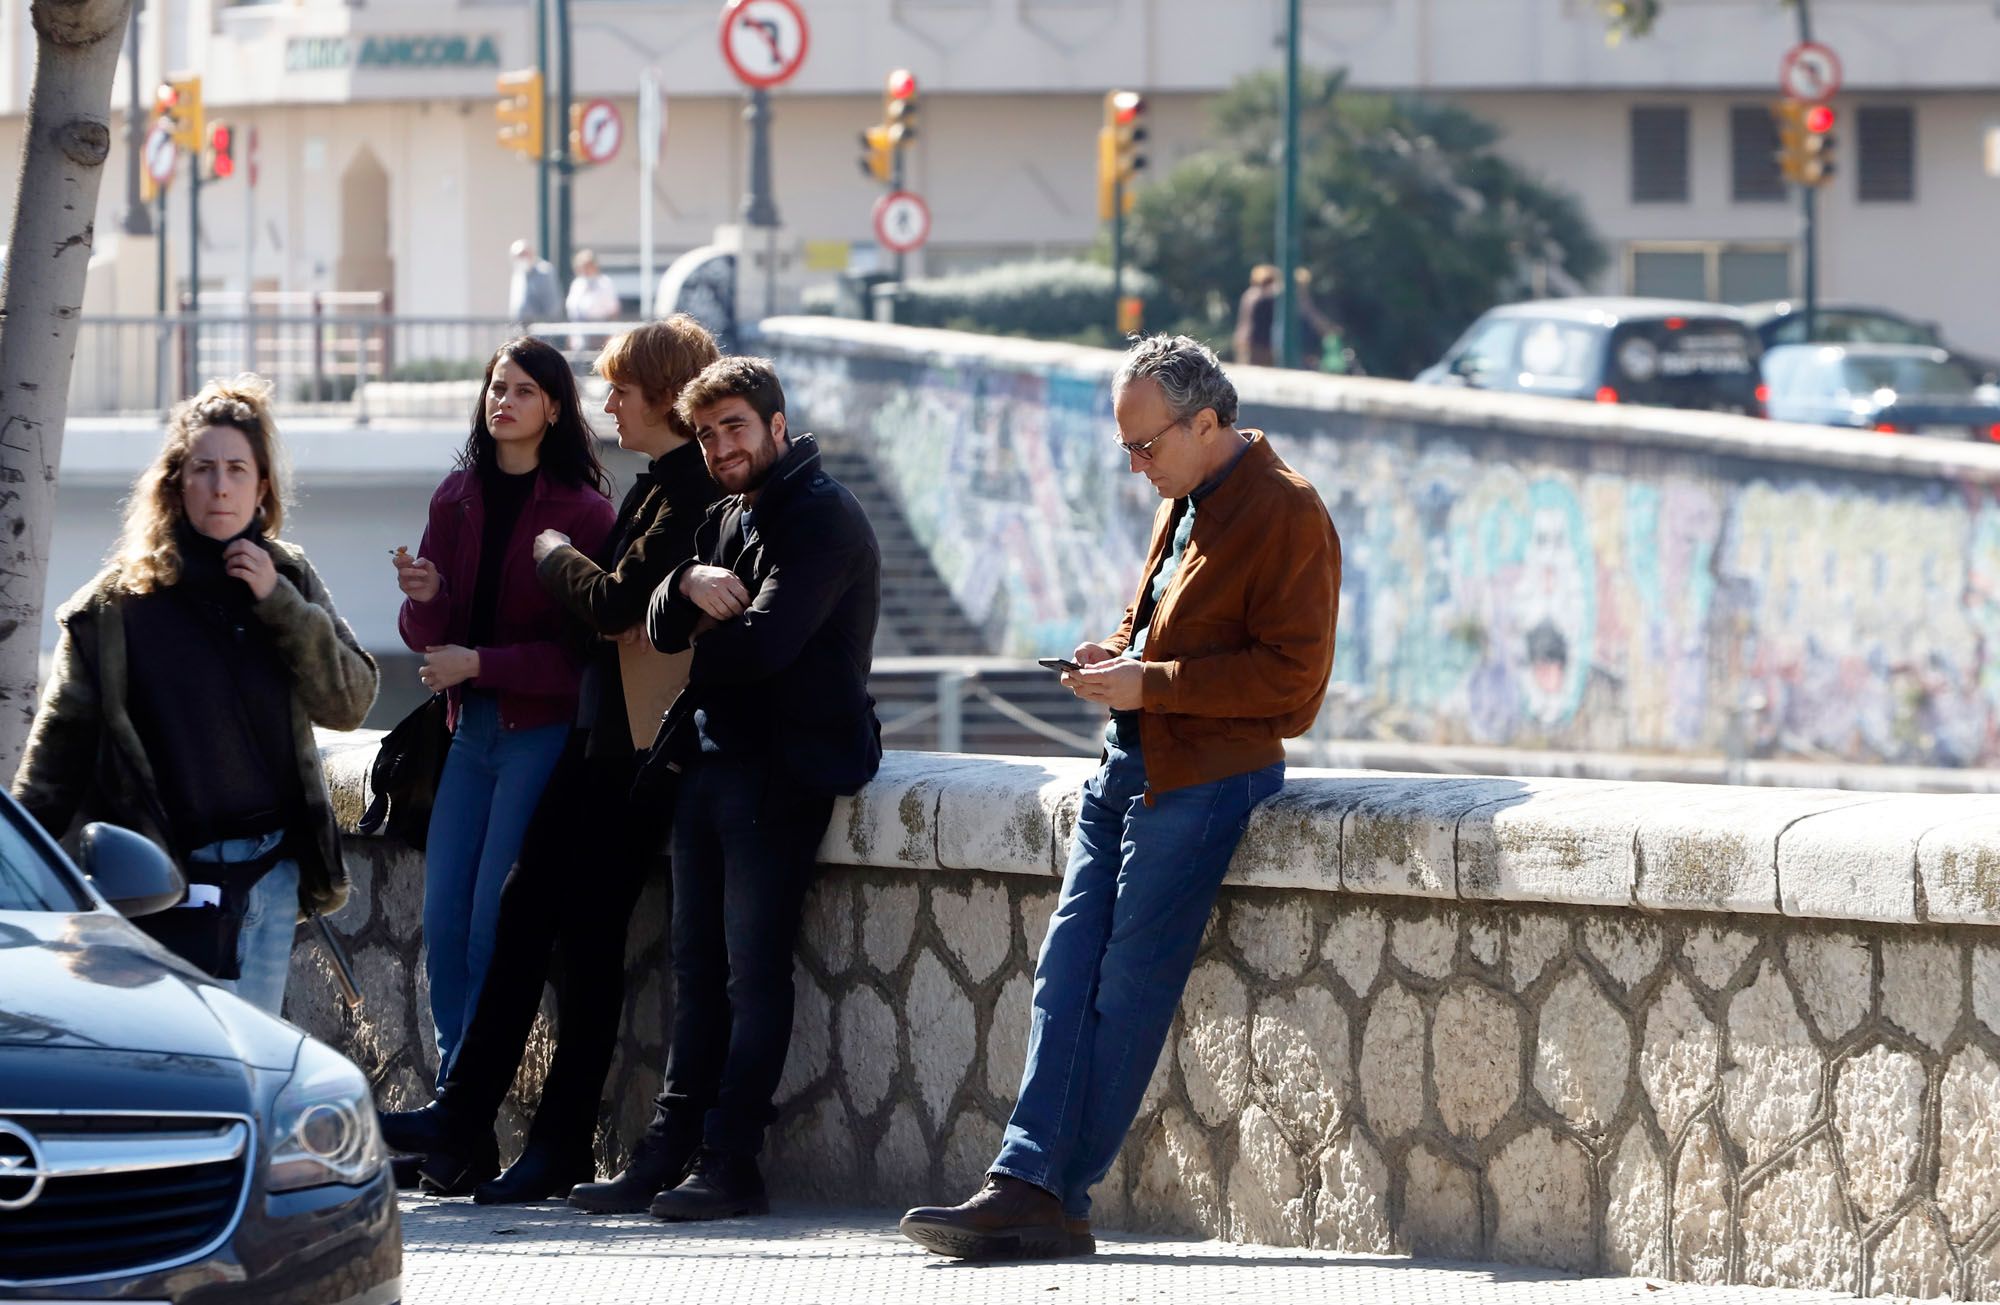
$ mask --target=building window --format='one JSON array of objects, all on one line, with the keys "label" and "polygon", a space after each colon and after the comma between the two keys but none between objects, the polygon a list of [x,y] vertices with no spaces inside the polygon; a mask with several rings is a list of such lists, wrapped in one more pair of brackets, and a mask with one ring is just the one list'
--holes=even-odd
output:
[{"label": "building window", "polygon": [[1777,126],[1768,107],[1763,105],[1737,105],[1730,110],[1731,165],[1731,196],[1737,202],[1782,201],[1786,196],[1786,187],[1777,158],[1780,142]]},{"label": "building window", "polygon": [[1677,242],[1629,245],[1627,252],[1627,281],[1631,294],[1738,304],[1790,297],[1792,248],[1782,244],[1736,244],[1720,242]]},{"label": "building window", "polygon": [[1915,147],[1914,110],[1909,106],[1872,105],[1860,107],[1856,114],[1858,200],[1905,202],[1914,200]]},{"label": "building window", "polygon": [[1631,193],[1633,202],[1685,202],[1689,199],[1688,176],[1689,111],[1685,106],[1634,106],[1630,111]]}]

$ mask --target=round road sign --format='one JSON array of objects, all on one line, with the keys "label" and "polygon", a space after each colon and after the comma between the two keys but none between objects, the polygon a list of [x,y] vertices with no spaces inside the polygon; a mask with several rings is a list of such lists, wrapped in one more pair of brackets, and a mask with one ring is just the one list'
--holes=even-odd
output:
[{"label": "round road sign", "polygon": [[1811,102],[1823,101],[1834,96],[1840,88],[1842,77],[1840,61],[1830,48],[1817,42],[1802,42],[1788,50],[1781,64],[1779,84],[1783,94],[1792,99]]},{"label": "round road sign", "polygon": [[883,246],[896,253],[908,253],[922,246],[930,233],[931,217],[926,203],[917,194],[899,190],[884,195],[876,202],[873,212],[874,231]]},{"label": "round road sign", "polygon": [[789,80],[801,67],[808,47],[808,24],[796,0],[728,0],[721,18],[721,39],[724,58],[740,80],[753,88],[769,88]]},{"label": "round road sign", "polygon": [[615,155],[622,141],[623,127],[621,114],[609,100],[593,99],[584,105],[578,120],[578,148],[585,161],[594,164],[606,162]]},{"label": "round road sign", "polygon": [[165,186],[170,182],[176,169],[177,151],[173,138],[171,125],[163,120],[154,125],[144,141],[144,162],[147,173],[157,186]]}]

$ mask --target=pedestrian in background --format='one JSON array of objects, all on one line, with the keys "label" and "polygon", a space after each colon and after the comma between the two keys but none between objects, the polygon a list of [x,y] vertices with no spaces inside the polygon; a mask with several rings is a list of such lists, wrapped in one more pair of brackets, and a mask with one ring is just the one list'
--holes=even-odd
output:
[{"label": "pedestrian in background", "polygon": [[537,1201],[579,1190],[571,1202],[592,1211],[640,1210],[681,1176],[658,1169],[660,1157],[642,1147],[614,1182],[595,1185],[594,1146],[598,1108],[623,1012],[625,945],[629,921],[646,876],[663,851],[670,813],[640,808],[631,792],[641,750],[651,744],[665,710],[686,680],[690,653],[662,654],[644,637],[643,622],[654,589],[692,553],[696,528],[719,493],[685,422],[673,409],[683,387],[719,355],[713,337],[693,318],[678,314],[613,338],[595,362],[610,386],[604,409],[616,422],[620,446],[651,458],[621,504],[602,565],[556,529],[544,530],[533,543],[542,586],[593,636],[576,721],[501,895],[493,959],[456,1058],[431,1106],[380,1115],[386,1141],[397,1151],[474,1159],[495,1153],[494,1123],[519,1066],[554,956],[558,956],[556,1046],[523,1151],[506,1172],[472,1191],[480,1204]]},{"label": "pedestrian in background", "polygon": [[296,922],[305,914],[333,912],[346,898],[348,880],[313,727],[355,730],[372,707],[379,682],[376,664],[355,639],[302,550],[280,538],[287,494],[266,380],[248,375],[211,382],[173,410],[162,447],[134,485],[119,541],[106,567],[59,609],[56,657],[12,790],[25,808],[58,838],[79,823],[101,820],[138,830],[170,853],[191,885],[182,907],[134,921],[199,963],[245,1000],[275,1015],[281,1013]]},{"label": "pedestrian in background", "polygon": [[694,429],[709,471],[725,492],[697,533],[695,554],[656,591],[646,625],[655,646],[670,653],[694,645],[687,691],[693,706],[673,819],[671,936],[676,990],[664,1087],[645,1141],[647,1174],[670,1184],[649,1205],[654,1217],[692,1221],[763,1212],[769,1208],[758,1160],[790,1041],[793,1015],[793,956],[802,910],[836,795],[855,794],[880,767],[880,730],[867,684],[880,605],[880,552],[872,527],[855,497],[823,470],[815,438],[789,431],[783,390],[768,360],[736,357],[712,363],[682,394],[678,410]]},{"label": "pedestrian in background", "polygon": [[601,270],[594,250],[578,250],[573,260],[574,278],[569,286],[565,303],[568,320],[576,322],[616,321],[621,312],[620,300],[614,282]]},{"label": "pedestrian in background", "polygon": [[553,268],[548,262],[540,258],[533,244],[525,239],[517,239],[509,249],[512,268],[509,290],[509,315],[512,320],[524,324],[556,320],[563,312],[563,301]]},{"label": "pedestrian in background", "polygon": [[1257,365],[1271,365],[1278,298],[1279,269],[1275,265],[1261,264],[1252,269],[1249,284],[1240,299],[1233,343],[1235,361]]},{"label": "pedestrian in background", "polygon": [[1107,1173],[1139,1108],[1188,977],[1218,890],[1253,808],[1283,786],[1284,739],[1304,733],[1318,713],[1332,665],[1340,576],[1339,541],[1317,490],[1280,460],[1260,432],[1237,429],[1237,395],[1212,352],[1191,338],[1160,335],[1134,345],[1112,384],[1117,441],[1131,471],[1144,474],[1161,497],[1142,583],[1115,634],[1077,647],[1061,681],[1079,697],[1111,709],[1102,765],[1084,786],[1064,885],[1037,962],[1027,1056],[1019,1094],[985,1187],[960,1206],[913,1208],[900,1223],[906,1236],[935,1252],[965,1258],[1092,1254],[1089,1190]]},{"label": "pedestrian in background", "polygon": [[[439,781],[427,835],[424,924],[431,1007],[437,1035],[438,1083],[448,1075],[493,954],[500,895],[532,814],[561,752],[577,707],[581,645],[563,608],[536,579],[531,543],[543,530],[559,530],[594,555],[607,539],[614,513],[605,492],[606,480],[569,366],[557,348],[525,336],[502,344],[487,365],[470,435],[455,469],[435,491],[417,556],[398,548],[392,558],[404,599],[397,624],[407,646],[426,655],[419,674],[427,689],[446,692],[453,737]],[[490,1156],[484,1164],[426,1173],[427,1182],[446,1191],[467,1190],[498,1172]]]}]

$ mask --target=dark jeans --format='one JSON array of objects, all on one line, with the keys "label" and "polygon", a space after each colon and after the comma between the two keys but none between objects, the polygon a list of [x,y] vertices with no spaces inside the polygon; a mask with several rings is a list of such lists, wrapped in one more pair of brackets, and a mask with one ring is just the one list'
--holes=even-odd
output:
[{"label": "dark jeans", "polygon": [[721,1151],[752,1156],[760,1151],[789,1046],[793,1014],[793,956],[803,901],[815,873],[817,849],[831,818],[832,798],[802,792],[763,759],[706,754],[691,765],[680,783],[673,836],[672,935],[676,996],[665,1082],[652,1128],[665,1136],[692,1137],[698,1128],[704,1144]]},{"label": "dark jeans", "polygon": [[440,1088],[439,1099],[461,1122],[489,1128],[515,1077],[554,957],[557,961],[557,1043],[528,1143],[582,1151],[593,1143],[598,1106],[623,1014],[626,938],[633,909],[664,835],[665,813],[635,811],[627,800],[637,756],[589,760],[581,731],[571,736],[531,822],[517,862],[502,889],[493,959],[454,1063]]}]

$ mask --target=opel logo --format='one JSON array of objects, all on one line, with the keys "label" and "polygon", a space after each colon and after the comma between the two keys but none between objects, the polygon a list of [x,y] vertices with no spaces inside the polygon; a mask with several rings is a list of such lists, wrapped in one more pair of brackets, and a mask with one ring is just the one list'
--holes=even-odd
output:
[{"label": "opel logo", "polygon": [[4,1119],[0,1119],[0,1212],[20,1210],[31,1204],[41,1193],[46,1181],[41,1155],[33,1137],[18,1126]]}]

